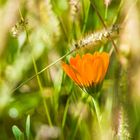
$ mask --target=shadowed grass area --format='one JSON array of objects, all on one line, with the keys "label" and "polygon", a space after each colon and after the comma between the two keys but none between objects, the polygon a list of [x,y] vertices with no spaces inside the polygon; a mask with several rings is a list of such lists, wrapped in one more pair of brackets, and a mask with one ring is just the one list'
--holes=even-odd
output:
[{"label": "shadowed grass area", "polygon": [[[0,0],[0,92],[0,140],[48,140],[52,139],[67,140],[127,140],[131,139],[140,140],[140,90],[139,86],[140,72],[139,59],[140,45],[140,27],[139,14],[140,2],[137,0],[85,0],[42,0],[38,1],[32,0],[29,1],[25,0]],[[78,63],[70,62],[78,53],[80,58],[87,54],[92,54],[95,52],[105,52],[109,54],[110,60],[107,72],[103,72],[106,61],[102,60],[94,64],[90,62],[85,62],[90,60],[86,58],[82,62],[78,58]],[[92,98],[86,89],[91,91],[96,91],[93,85],[100,83],[97,79],[101,79],[102,85]],[[86,87],[91,80],[87,80],[92,73],[92,68],[86,64],[93,65],[93,72],[96,78],[92,81],[91,87]],[[67,64],[71,63],[69,69],[66,70],[68,77],[62,67],[62,62]],[[105,78],[102,73],[106,74]]]}]

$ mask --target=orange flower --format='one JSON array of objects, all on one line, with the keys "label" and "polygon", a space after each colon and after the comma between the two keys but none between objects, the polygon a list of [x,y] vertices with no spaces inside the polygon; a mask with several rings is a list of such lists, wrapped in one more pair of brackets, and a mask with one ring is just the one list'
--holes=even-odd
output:
[{"label": "orange flower", "polygon": [[89,54],[86,54],[81,57],[80,56],[78,53],[74,59],[73,56],[70,60],[70,64],[62,63],[62,66],[64,70],[70,78],[74,80],[81,88],[86,90],[88,92],[97,92],[101,86],[103,80],[106,74],[108,68],[109,62],[109,54],[105,52],[99,53],[100,52],[95,52],[93,55],[88,53]]}]

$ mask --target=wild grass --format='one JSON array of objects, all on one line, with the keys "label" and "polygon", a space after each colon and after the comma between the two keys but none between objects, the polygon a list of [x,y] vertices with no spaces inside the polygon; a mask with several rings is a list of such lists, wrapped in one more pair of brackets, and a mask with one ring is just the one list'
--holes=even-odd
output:
[{"label": "wild grass", "polygon": [[[140,46],[140,27],[139,14],[140,2],[137,0],[97,0],[42,0],[38,1],[32,0],[28,1],[26,0],[0,0],[0,88],[0,140],[48,140],[52,139],[67,140],[127,140],[131,139],[140,140],[140,90],[139,86],[140,72],[139,58]],[[85,92],[71,79],[65,74],[62,68],[62,61],[69,62],[70,58],[79,53],[80,55],[88,53],[92,54],[96,51],[102,52],[104,51],[110,53],[110,61],[108,70],[101,89],[93,98],[89,94]],[[111,29],[113,27],[119,27],[112,35]]]}]

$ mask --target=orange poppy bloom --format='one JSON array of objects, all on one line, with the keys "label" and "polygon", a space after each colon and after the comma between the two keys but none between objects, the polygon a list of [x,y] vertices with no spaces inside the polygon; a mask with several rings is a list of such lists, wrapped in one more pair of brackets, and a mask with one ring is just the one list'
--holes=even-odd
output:
[{"label": "orange poppy bloom", "polygon": [[81,88],[86,90],[87,92],[91,91],[93,92],[97,92],[101,86],[103,80],[106,74],[108,68],[109,62],[109,54],[105,52],[99,53],[100,52],[96,52],[93,54],[86,54],[81,57],[80,56],[78,53],[75,58],[70,58],[70,64],[62,63],[62,66],[67,75],[77,83]]}]

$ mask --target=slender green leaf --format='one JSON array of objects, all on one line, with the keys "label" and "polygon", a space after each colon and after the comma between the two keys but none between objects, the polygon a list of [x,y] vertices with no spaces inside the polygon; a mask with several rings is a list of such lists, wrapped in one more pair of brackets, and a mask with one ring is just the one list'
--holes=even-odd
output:
[{"label": "slender green leaf", "polygon": [[15,125],[13,125],[12,130],[16,140],[24,140],[24,133]]},{"label": "slender green leaf", "polygon": [[26,134],[27,140],[31,139],[30,138],[30,115],[28,115],[26,121]]}]

